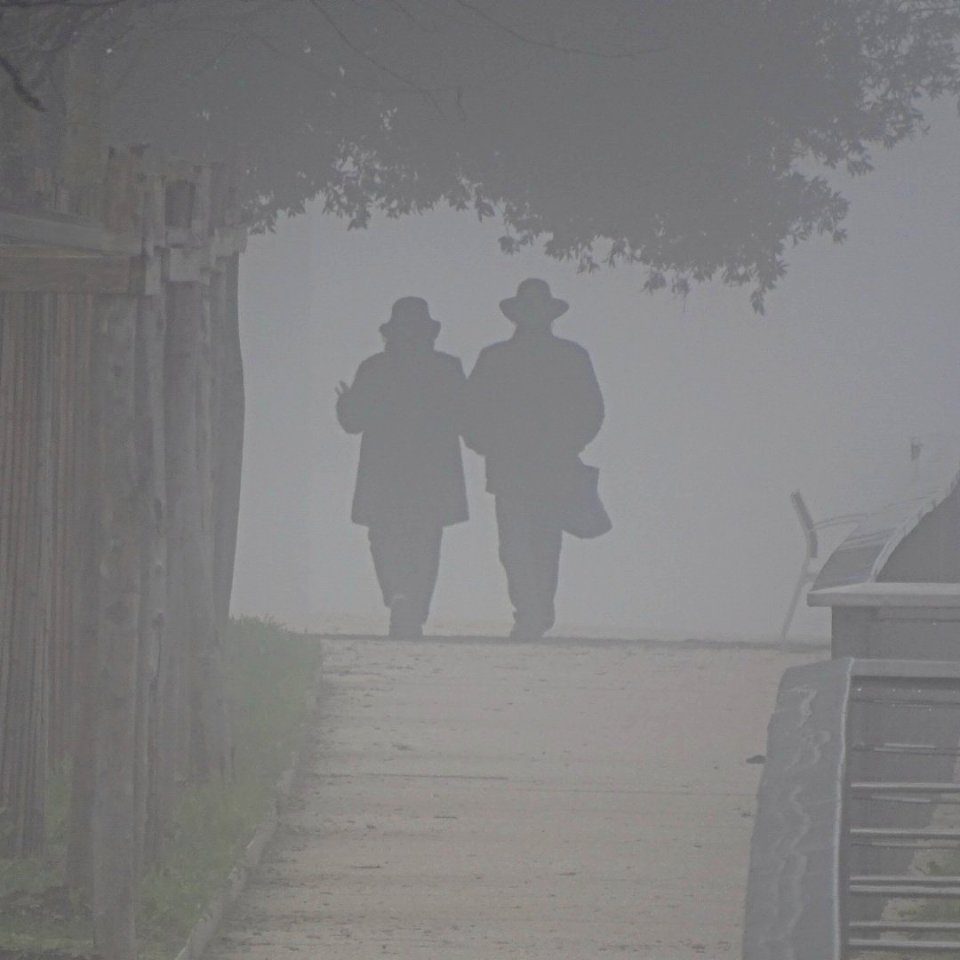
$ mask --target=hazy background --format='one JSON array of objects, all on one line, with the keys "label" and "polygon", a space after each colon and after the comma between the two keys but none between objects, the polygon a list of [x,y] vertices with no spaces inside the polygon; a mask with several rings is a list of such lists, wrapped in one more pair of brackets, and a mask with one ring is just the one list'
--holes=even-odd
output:
[{"label": "hazy background", "polygon": [[[911,477],[909,438],[918,435],[938,444],[960,432],[960,317],[960,128],[953,107],[936,108],[931,135],[878,156],[875,174],[842,185],[852,204],[844,246],[820,238],[789,253],[790,273],[768,302],[766,318],[753,315],[746,295],[708,284],[682,300],[642,293],[643,271],[623,268],[587,276],[534,252],[504,257],[497,249],[498,225],[446,210],[394,221],[378,220],[366,231],[351,231],[316,209],[282,224],[275,235],[253,238],[242,264],[241,303],[247,386],[246,454],[234,609],[310,629],[380,631],[386,622],[369,557],[365,530],[348,520],[360,438],[344,435],[334,420],[334,386],[381,346],[378,327],[399,295],[424,295],[443,326],[437,348],[461,355],[468,373],[480,348],[513,330],[496,306],[525,276],[542,276],[572,308],[554,327],[590,350],[608,404],[605,427],[583,458],[601,467],[601,487],[615,527],[605,538],[588,542],[565,538],[556,634],[577,629],[639,637],[769,637],[777,634],[803,555],[803,542],[787,497],[793,488],[802,490],[815,516],[871,509],[895,495]],[[497,557],[492,499],[483,491],[482,461],[465,451],[472,521],[448,529],[429,631],[504,630],[511,620],[504,579]],[[798,636],[827,635],[828,613],[800,609],[794,630]]]}]

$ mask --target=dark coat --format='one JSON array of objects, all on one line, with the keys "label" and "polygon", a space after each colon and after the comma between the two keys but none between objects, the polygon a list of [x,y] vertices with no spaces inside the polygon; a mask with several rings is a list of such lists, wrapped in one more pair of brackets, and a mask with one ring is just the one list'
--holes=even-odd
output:
[{"label": "dark coat", "polygon": [[352,386],[336,403],[339,423],[348,433],[363,433],[352,513],[353,522],[369,526],[407,516],[429,517],[446,525],[467,520],[468,514],[459,435],[462,427],[465,375],[459,358],[429,349],[407,354],[388,348],[361,363]]},{"label": "dark coat", "polygon": [[519,329],[512,339],[488,346],[481,353],[468,380],[464,439],[468,446],[486,458],[487,489],[494,494],[506,493],[543,498],[559,492],[558,479],[598,432],[604,418],[604,404],[589,355],[582,346],[548,332],[532,333]]}]

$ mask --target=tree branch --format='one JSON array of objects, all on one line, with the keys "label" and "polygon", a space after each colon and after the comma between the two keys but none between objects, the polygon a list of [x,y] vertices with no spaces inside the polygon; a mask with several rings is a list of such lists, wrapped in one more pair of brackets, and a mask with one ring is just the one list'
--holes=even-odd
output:
[{"label": "tree branch", "polygon": [[0,53],[0,67],[9,79],[14,92],[19,99],[38,112],[46,112],[46,108],[36,95],[32,93],[26,85],[18,68],[9,61],[6,56]]},{"label": "tree branch", "polygon": [[443,112],[434,94],[430,91],[417,84],[411,79],[388,66],[358,47],[327,10],[322,7],[321,0],[310,0],[311,5],[342,41],[354,54],[380,71],[401,83],[413,89],[431,104],[442,117]]},{"label": "tree branch", "polygon": [[592,49],[568,46],[538,39],[523,33],[497,19],[470,0],[453,0],[457,5],[471,13],[476,17],[502,32],[527,45],[560,53],[572,54],[611,60],[632,59],[648,54],[666,52],[669,46],[660,46],[610,53]]},{"label": "tree branch", "polygon": [[46,112],[46,107],[36,91],[49,75],[51,67],[62,52],[75,42],[79,34],[115,9],[132,0],[0,0],[0,20],[8,13],[19,23],[29,25],[28,42],[23,45],[23,54],[17,57],[19,66],[10,55],[9,44],[6,52],[0,52],[0,69],[7,77],[15,96],[30,108],[39,112]]},{"label": "tree branch", "polygon": [[0,0],[0,9],[7,8],[12,9],[29,10],[37,8],[63,7],[69,9],[78,9],[101,8],[117,6],[129,0]]}]

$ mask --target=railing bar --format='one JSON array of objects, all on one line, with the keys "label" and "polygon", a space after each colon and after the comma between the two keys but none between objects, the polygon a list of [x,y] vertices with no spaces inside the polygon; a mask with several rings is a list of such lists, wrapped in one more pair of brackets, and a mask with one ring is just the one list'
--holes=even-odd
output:
[{"label": "railing bar", "polygon": [[960,793],[960,783],[950,782],[913,782],[860,781],[849,784],[852,792],[915,793]]},{"label": "railing bar", "polygon": [[881,885],[877,886],[862,884],[849,886],[848,890],[851,895],[860,896],[882,896],[891,899],[960,899],[960,888],[940,888],[918,887],[913,885],[898,887],[891,885]]},{"label": "railing bar", "polygon": [[949,806],[960,805],[960,798],[922,797],[913,797],[898,795],[876,794],[865,794],[851,799],[858,801],[874,801],[892,803]]},{"label": "railing bar", "polygon": [[941,953],[954,952],[960,950],[960,941],[951,942],[931,941],[868,939],[855,938],[848,941],[848,949],[867,950],[898,951],[904,950],[909,952],[908,956],[917,953]]},{"label": "railing bar", "polygon": [[929,700],[883,697],[864,697],[852,696],[851,703],[864,703],[895,706],[918,706],[931,707],[960,708],[960,700]]},{"label": "railing bar", "polygon": [[953,886],[960,889],[960,876],[900,875],[868,875],[853,875],[849,879],[850,884],[873,885],[882,885],[887,884],[917,886]]},{"label": "railing bar", "polygon": [[894,932],[960,932],[960,922],[954,921],[865,920],[867,921],[851,921],[848,926],[851,931],[863,932],[884,930]]},{"label": "railing bar", "polygon": [[960,750],[950,750],[927,745],[913,744],[867,744],[861,743],[852,745],[850,749],[856,752],[889,753],[896,754],[915,754],[923,756],[960,756]]},{"label": "railing bar", "polygon": [[[884,741],[886,742],[872,745],[881,748],[905,748],[925,750],[933,750],[938,749],[937,744],[914,743],[894,741]],[[864,741],[857,745],[867,745]]]},{"label": "railing bar", "polygon": [[912,843],[904,841],[900,842],[892,841],[851,840],[849,845],[869,849],[902,849],[925,850],[956,850],[960,849],[957,843],[935,842],[922,842]]},{"label": "railing bar", "polygon": [[853,827],[848,831],[851,838],[938,840],[960,840],[960,831],[954,830],[941,830],[921,828],[917,829],[889,827]]}]

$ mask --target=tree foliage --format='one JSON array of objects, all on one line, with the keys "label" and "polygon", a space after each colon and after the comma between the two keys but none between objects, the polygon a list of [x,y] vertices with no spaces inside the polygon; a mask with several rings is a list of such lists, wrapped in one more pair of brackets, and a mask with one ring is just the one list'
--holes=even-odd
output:
[{"label": "tree foliage", "polygon": [[752,287],[755,307],[783,273],[785,248],[820,232],[842,240],[846,202],[824,176],[824,167],[867,173],[873,148],[891,146],[923,129],[923,99],[959,91],[960,4],[951,0],[650,0],[127,0],[97,11],[102,40],[114,139],[160,143],[176,154],[205,159],[238,158],[246,172],[246,209],[262,228],[320,194],[329,210],[363,227],[376,209],[395,217],[445,202],[504,220],[504,250],[542,241],[547,252],[592,270],[601,263],[637,262],[647,265],[649,289],[670,285],[678,292],[707,277]]}]

